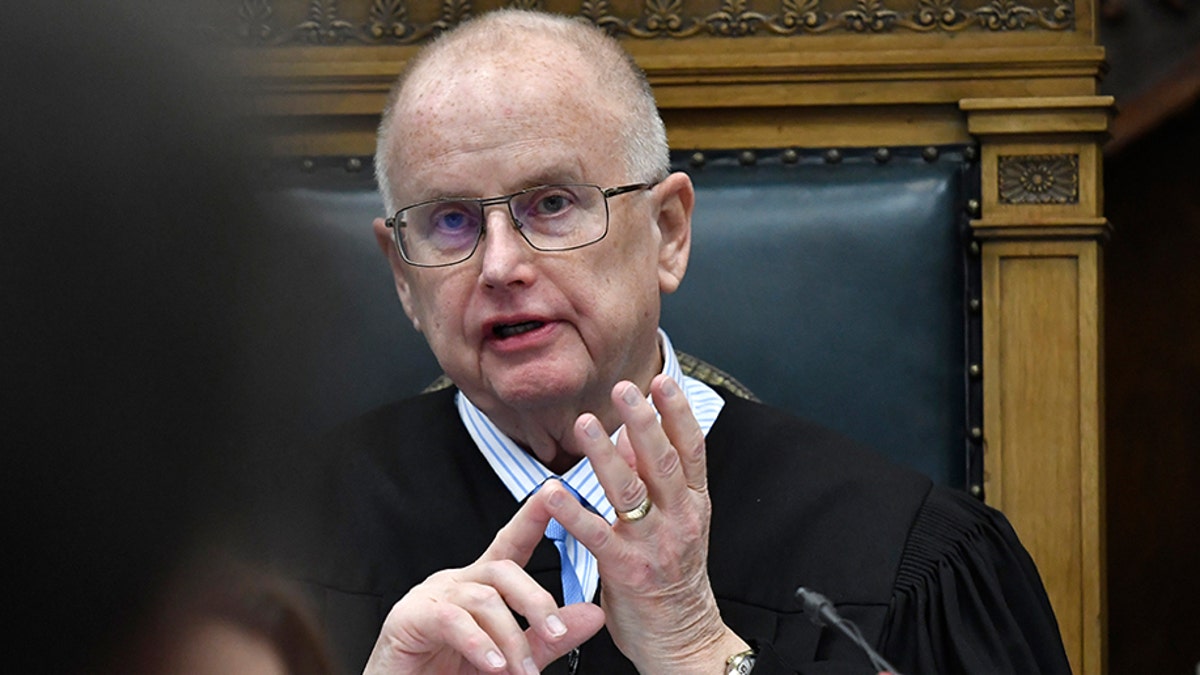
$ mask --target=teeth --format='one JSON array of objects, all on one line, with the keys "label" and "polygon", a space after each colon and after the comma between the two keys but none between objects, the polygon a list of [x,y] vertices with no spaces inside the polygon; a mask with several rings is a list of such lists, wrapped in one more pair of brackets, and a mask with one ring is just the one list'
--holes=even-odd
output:
[{"label": "teeth", "polygon": [[530,321],[522,323],[496,326],[493,330],[494,334],[502,338],[512,337],[535,329],[543,325],[543,323],[538,321]]}]

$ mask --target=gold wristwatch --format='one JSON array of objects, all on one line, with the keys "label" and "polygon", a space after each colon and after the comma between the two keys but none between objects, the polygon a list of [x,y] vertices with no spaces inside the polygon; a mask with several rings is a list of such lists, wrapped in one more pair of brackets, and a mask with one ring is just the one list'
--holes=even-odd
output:
[{"label": "gold wristwatch", "polygon": [[750,649],[735,654],[726,659],[726,666],[725,675],[749,675],[754,667],[756,660],[756,654],[754,649]]}]

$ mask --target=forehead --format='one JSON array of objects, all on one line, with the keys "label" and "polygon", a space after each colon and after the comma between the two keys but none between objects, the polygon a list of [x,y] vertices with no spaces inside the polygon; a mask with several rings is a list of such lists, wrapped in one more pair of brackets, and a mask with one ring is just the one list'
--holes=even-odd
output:
[{"label": "forehead", "polygon": [[393,159],[395,188],[413,199],[468,189],[483,194],[529,186],[528,182],[555,179],[606,181],[624,155],[614,151],[620,140],[621,109],[614,95],[601,89],[595,70],[573,46],[535,38],[516,49],[489,55],[458,51],[427,62],[411,75],[392,118],[389,143]]}]

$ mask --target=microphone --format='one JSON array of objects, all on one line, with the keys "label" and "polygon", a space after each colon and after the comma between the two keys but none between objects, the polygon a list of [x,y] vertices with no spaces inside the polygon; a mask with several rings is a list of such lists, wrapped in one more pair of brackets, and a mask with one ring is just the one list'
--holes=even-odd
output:
[{"label": "microphone", "polygon": [[800,586],[796,591],[794,596],[804,604],[804,611],[816,626],[832,626],[836,628],[865,652],[876,672],[887,672],[896,675],[901,675],[898,670],[884,659],[864,638],[856,625],[840,616],[829,599],[819,593]]}]

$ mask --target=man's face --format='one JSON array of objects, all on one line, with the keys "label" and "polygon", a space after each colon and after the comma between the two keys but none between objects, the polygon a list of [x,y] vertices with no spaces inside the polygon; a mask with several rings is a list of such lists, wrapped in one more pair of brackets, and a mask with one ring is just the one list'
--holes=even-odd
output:
[{"label": "man's face", "polygon": [[[674,290],[686,266],[691,190],[686,178],[678,174],[658,189],[610,198],[609,234],[598,243],[571,252],[534,251],[514,228],[503,205],[487,208],[484,237],[471,259],[447,268],[416,268],[403,263],[388,244],[399,293],[414,325],[423,333],[444,370],[474,403],[502,423],[557,410],[572,416],[588,409],[603,415],[613,383],[626,378],[645,386],[661,366],[657,343],[660,293]],[[605,188],[638,181],[626,171],[615,102],[597,89],[591,69],[563,56],[562,45],[525,45],[524,53],[482,63],[432,64],[410,82],[404,105],[393,118],[392,141],[396,146],[392,189],[399,205],[447,196],[492,197],[547,183],[593,183]],[[685,199],[677,194],[680,183],[687,183]],[[666,220],[683,227],[662,227]]]}]

